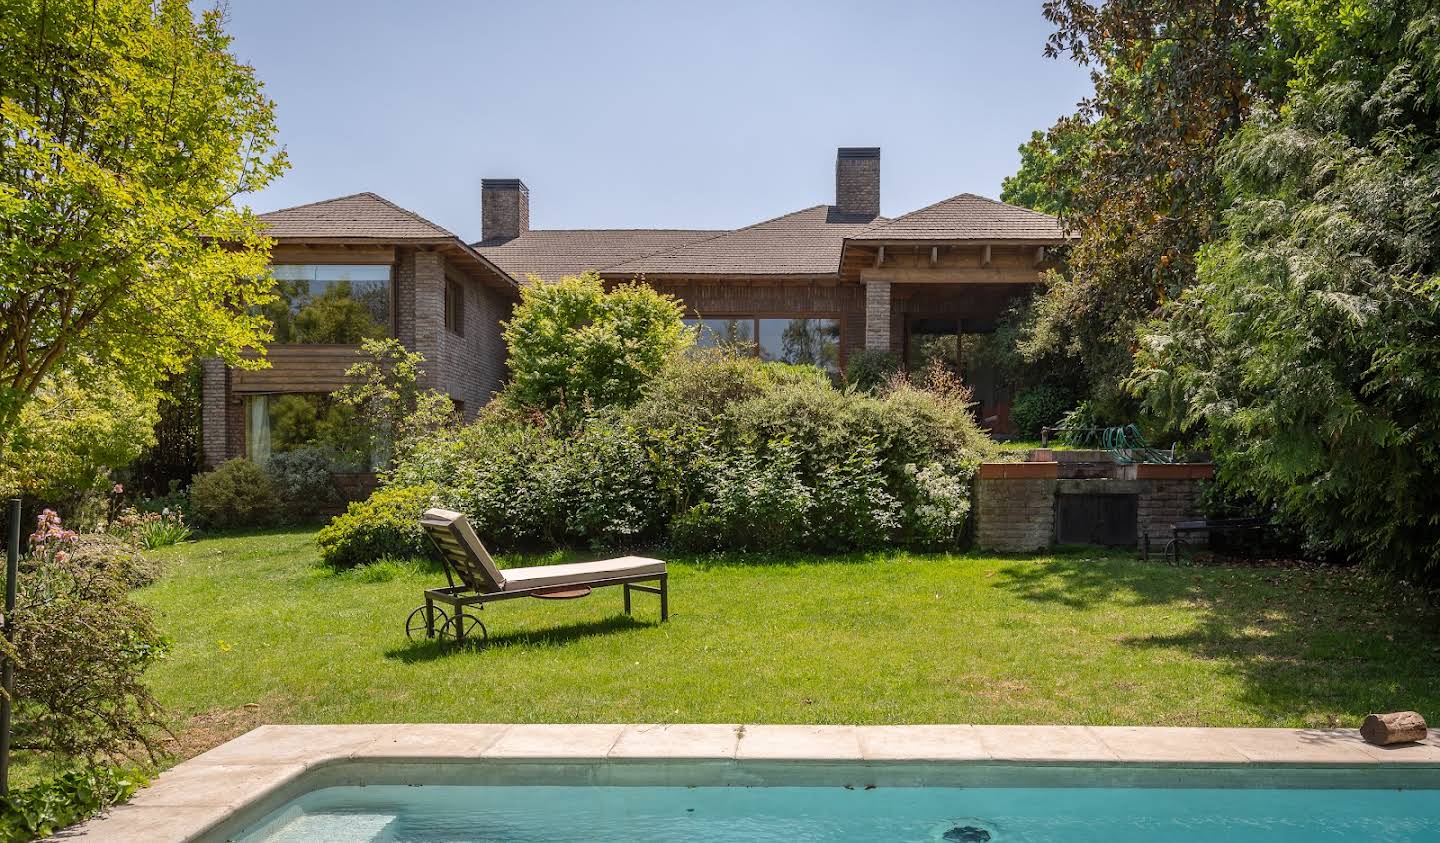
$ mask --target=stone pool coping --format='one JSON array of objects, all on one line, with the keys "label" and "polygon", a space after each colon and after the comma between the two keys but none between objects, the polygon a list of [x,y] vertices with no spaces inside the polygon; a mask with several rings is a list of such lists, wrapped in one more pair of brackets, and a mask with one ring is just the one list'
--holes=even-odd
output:
[{"label": "stone pool coping", "polygon": [[1384,748],[1363,743],[1356,730],[1140,727],[929,725],[896,726],[680,724],[650,725],[593,724],[380,724],[374,725],[263,726],[168,770],[128,802],[98,818],[58,834],[60,840],[157,843],[202,840],[244,809],[294,795],[292,786],[303,777],[343,765],[447,764],[480,761],[509,765],[533,763],[624,764],[654,760],[737,764],[881,764],[1012,765],[1067,767],[1133,765],[1149,767],[1204,768],[1440,768],[1440,730],[1431,730],[1425,742]]}]

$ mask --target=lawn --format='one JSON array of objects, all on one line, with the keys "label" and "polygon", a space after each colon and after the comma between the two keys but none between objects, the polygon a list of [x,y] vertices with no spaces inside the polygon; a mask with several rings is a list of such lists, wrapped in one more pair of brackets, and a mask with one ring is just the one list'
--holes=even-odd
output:
[{"label": "lawn", "polygon": [[1368,711],[1401,708],[1440,712],[1440,637],[1433,615],[1354,571],[1295,567],[1141,563],[1127,554],[1060,554],[1030,558],[894,553],[786,560],[672,559],[672,620],[660,625],[654,597],[637,594],[634,620],[622,616],[618,588],[571,602],[516,600],[485,609],[492,640],[485,648],[448,650],[431,643],[407,644],[401,625],[423,589],[444,579],[436,569],[390,565],[337,574],[318,565],[309,530],[210,538],[161,552],[170,567],[162,581],[138,593],[174,642],[173,654],[151,674],[159,698],[175,715],[184,755],[262,722],[313,723],[429,721],[513,722],[1036,723],[1249,726],[1353,726]]}]

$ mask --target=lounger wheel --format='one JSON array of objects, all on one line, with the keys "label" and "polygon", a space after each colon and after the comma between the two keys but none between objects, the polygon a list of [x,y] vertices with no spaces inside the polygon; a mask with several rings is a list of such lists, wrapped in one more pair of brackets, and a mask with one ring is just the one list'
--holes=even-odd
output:
[{"label": "lounger wheel", "polygon": [[1165,562],[1177,565],[1180,560],[1182,550],[1186,547],[1187,543],[1184,539],[1177,538],[1173,538],[1165,545],[1163,556]]},{"label": "lounger wheel", "polygon": [[467,614],[450,617],[439,630],[438,638],[446,642],[460,642],[474,640],[477,627],[479,634],[479,640],[483,642],[488,640],[488,631],[483,623],[476,616]]},{"label": "lounger wheel", "polygon": [[[405,628],[407,639],[413,640],[433,637],[431,631],[438,633],[448,621],[449,617],[445,611],[439,607],[422,605],[414,609],[407,618]],[[433,613],[433,624],[427,624],[427,609]]]}]

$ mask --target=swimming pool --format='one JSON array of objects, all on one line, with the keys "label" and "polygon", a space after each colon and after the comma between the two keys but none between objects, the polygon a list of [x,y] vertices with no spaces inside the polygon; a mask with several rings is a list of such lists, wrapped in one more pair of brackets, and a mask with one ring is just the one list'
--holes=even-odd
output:
[{"label": "swimming pool", "polygon": [[1396,841],[1440,841],[1440,793],[1431,790],[1357,789],[1110,788],[1106,787],[1011,788],[890,787],[716,787],[382,786],[325,788],[302,795],[236,839],[245,843],[296,843],[316,841],[385,841],[389,843],[439,843],[443,841],[506,841],[512,843],[711,841],[715,843],[783,841],[950,843],[1188,841]]},{"label": "swimming pool", "polygon": [[264,726],[174,767],[124,805],[67,833],[72,843],[148,843],[434,841],[902,841],[1000,843],[1007,841],[1252,840],[1440,841],[1440,730],[1416,744],[1383,748],[1366,745],[1355,730],[935,725],[897,726],[677,724],[359,724]]}]

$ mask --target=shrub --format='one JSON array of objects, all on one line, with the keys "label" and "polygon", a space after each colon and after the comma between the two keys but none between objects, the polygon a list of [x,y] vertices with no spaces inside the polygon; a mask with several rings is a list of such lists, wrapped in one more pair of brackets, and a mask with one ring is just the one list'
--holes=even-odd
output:
[{"label": "shrub", "polygon": [[336,568],[350,568],[389,557],[408,558],[430,556],[433,552],[431,543],[418,522],[425,510],[436,504],[436,491],[434,486],[392,486],[378,490],[363,502],[352,502],[344,513],[335,518],[317,534],[316,541],[322,562]]},{"label": "shrub", "polygon": [[971,504],[969,482],[974,472],[965,468],[955,471],[940,463],[931,463],[920,468],[912,464],[906,466],[906,473],[911,479],[913,501],[909,519],[914,544],[930,547],[952,547],[959,543],[964,531]]},{"label": "shrub", "polygon": [[814,484],[814,505],[809,533],[809,544],[817,549],[842,550],[880,546],[889,543],[901,524],[899,516],[901,508],[898,498],[888,490],[880,456],[872,443],[861,443],[856,449],[823,466],[816,474]]},{"label": "shrub", "polygon": [[265,525],[274,522],[280,503],[269,476],[261,467],[246,459],[233,459],[197,477],[190,490],[192,516],[205,527],[222,528]]},{"label": "shrub", "polygon": [[765,550],[777,550],[803,545],[807,531],[807,518],[813,507],[812,493],[798,477],[796,453],[783,443],[762,458],[753,451],[742,450],[717,462],[704,485],[707,498],[679,516],[672,525],[671,540],[680,549],[695,552],[708,552],[727,548]]},{"label": "shrub", "polygon": [[67,551],[72,564],[78,568],[102,573],[128,588],[136,588],[151,584],[159,579],[163,572],[163,566],[157,561],[143,553],[137,546],[148,547],[139,536],[127,538],[111,533],[78,535]]},{"label": "shrub", "polygon": [[265,466],[265,471],[269,476],[276,495],[286,512],[298,515],[312,515],[319,511],[320,505],[335,501],[338,496],[331,480],[330,468],[331,460],[324,450],[316,447],[304,447],[289,451],[272,454]]},{"label": "shrub", "polygon": [[634,430],[612,416],[592,418],[577,436],[565,444],[562,484],[568,534],[575,539],[596,546],[618,547],[634,545],[640,540],[657,534],[662,524],[661,494],[649,454]]},{"label": "shrub", "polygon": [[1096,448],[1101,446],[1101,438],[1097,429],[1098,422],[1092,402],[1082,401],[1060,418],[1058,426],[1070,429],[1060,434],[1060,441],[1072,446]]},{"label": "shrub", "polygon": [[143,682],[145,670],[165,653],[166,645],[146,609],[129,599],[129,587],[148,578],[136,563],[132,549],[112,537],[81,537],[63,529],[54,513],[46,512],[31,539],[32,551],[18,578],[13,653],[15,660],[15,747],[61,758],[93,759],[151,748],[155,730],[163,727],[160,708]]},{"label": "shrub", "polygon": [[147,549],[155,549],[177,544],[189,538],[193,532],[180,511],[143,512],[133,508],[126,508],[105,527],[106,533],[113,537],[120,537],[134,545]]},{"label": "shrub", "polygon": [[1040,434],[1040,429],[1045,426],[1053,426],[1060,420],[1072,403],[1071,397],[1061,388],[1047,384],[1040,384],[1020,389],[1013,402],[1011,409],[1011,419],[1021,436],[1027,438],[1037,438]]},{"label": "shrub", "polygon": [[861,391],[875,392],[884,387],[899,374],[901,369],[900,360],[889,352],[872,349],[864,349],[853,353],[849,356],[845,372],[845,379],[848,384]]},{"label": "shrub", "polygon": [[521,406],[551,409],[567,407],[577,412],[589,407],[628,405],[638,399],[645,384],[694,339],[681,322],[683,307],[676,299],[642,284],[627,284],[607,292],[597,274],[586,273],[578,277],[566,277],[554,283],[532,283],[522,288],[522,298],[504,329],[512,380],[504,394]]},{"label": "shrub", "polygon": [[52,835],[61,829],[88,818],[113,805],[125,801],[148,781],[138,770],[122,768],[106,764],[96,764],[65,772],[34,785],[14,790],[0,799],[0,843],[23,843]]},{"label": "shrub", "polygon": [[824,372],[812,367],[776,365],[730,354],[709,352],[674,361],[631,407],[592,412],[571,425],[511,407],[488,411],[462,430],[439,432],[420,444],[396,467],[395,478],[436,484],[442,496],[469,517],[482,538],[499,547],[572,544],[624,546],[668,535],[675,544],[692,550],[874,547],[898,540],[935,545],[961,537],[969,506],[953,500],[957,489],[966,489],[973,467],[995,447],[975,423],[966,389],[944,378],[915,385],[898,379],[877,395],[837,389]]}]

